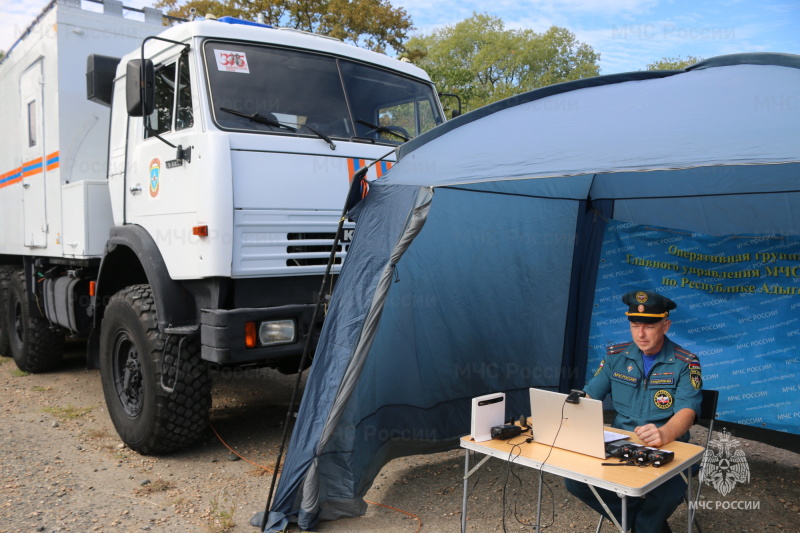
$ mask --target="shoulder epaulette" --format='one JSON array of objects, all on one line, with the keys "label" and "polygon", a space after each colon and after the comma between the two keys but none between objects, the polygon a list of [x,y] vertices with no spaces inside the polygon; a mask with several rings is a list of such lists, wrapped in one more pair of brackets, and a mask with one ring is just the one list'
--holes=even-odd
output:
[{"label": "shoulder epaulette", "polygon": [[684,362],[691,363],[698,363],[699,361],[698,357],[694,354],[682,348],[676,346],[674,349],[674,354],[676,358]]},{"label": "shoulder epaulette", "polygon": [[620,353],[632,344],[632,342],[621,343],[623,344],[612,345],[607,347],[607,355],[614,355]]}]

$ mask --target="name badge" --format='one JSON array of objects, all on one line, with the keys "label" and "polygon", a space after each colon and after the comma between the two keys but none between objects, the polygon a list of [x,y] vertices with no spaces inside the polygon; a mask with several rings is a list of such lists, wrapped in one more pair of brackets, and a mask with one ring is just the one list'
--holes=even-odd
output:
[{"label": "name badge", "polygon": [[635,385],[639,382],[639,378],[632,376],[626,375],[615,371],[612,375],[613,378],[629,383]]},{"label": "name badge", "polygon": [[671,386],[675,384],[675,378],[650,378],[650,384],[654,386]]}]

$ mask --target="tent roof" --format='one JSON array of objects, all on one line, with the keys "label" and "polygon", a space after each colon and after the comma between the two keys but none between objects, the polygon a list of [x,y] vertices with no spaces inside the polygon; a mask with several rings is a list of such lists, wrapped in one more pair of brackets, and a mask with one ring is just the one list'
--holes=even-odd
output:
[{"label": "tent roof", "polygon": [[[787,163],[800,161],[800,108],[789,101],[795,96],[789,92],[800,86],[800,56],[785,54],[735,54],[706,60],[683,71],[644,71],[579,80],[535,90],[482,108],[447,123],[399,148],[398,158],[404,161],[383,178],[391,183],[430,186],[450,186],[494,180],[507,180],[620,172],[633,172],[717,166]],[[425,163],[426,169],[413,164],[415,160]]]}]

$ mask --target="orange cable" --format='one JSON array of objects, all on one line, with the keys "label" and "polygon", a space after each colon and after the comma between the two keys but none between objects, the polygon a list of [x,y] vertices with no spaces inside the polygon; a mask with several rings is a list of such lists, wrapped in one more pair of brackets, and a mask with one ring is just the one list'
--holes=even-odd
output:
[{"label": "orange cable", "polygon": [[238,453],[227,444],[222,438],[212,424],[210,424],[211,429],[215,434],[221,443],[234,454],[241,459],[250,464],[263,469],[271,473],[275,472],[269,468],[251,461],[247,459]]},{"label": "orange cable", "polygon": [[[210,426],[220,442],[229,450],[238,457],[248,463],[272,473],[275,472],[269,468],[251,461],[247,459],[238,453],[225,442],[212,424],[210,422]],[[422,526],[421,520],[418,516],[403,510],[387,505],[374,502],[368,500],[364,500],[366,503],[390,509],[407,515],[417,520],[418,526],[414,533],[419,533]]]}]

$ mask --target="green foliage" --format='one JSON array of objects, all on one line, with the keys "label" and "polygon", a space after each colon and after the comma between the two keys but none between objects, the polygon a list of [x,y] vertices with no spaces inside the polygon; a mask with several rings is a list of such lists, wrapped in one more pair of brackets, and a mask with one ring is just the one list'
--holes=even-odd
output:
[{"label": "green foliage", "polygon": [[379,52],[385,52],[388,46],[398,52],[403,52],[407,33],[413,26],[410,18],[403,8],[394,8],[388,0],[174,0],[159,0],[155,7],[163,9],[168,15],[189,19],[193,18],[190,9],[194,8],[196,16],[232,16],[253,21],[257,20],[259,14],[263,14],[267,24],[291,28],[334,37]]},{"label": "green foliage", "polygon": [[666,57],[647,65],[646,70],[681,70],[703,60],[703,58],[689,55],[684,60],[680,56],[672,58]]},{"label": "green foliage", "polygon": [[235,527],[235,523],[234,518],[236,507],[235,503],[226,490],[221,494],[217,494],[211,497],[211,506],[209,510],[210,520],[208,524],[208,529],[210,533],[222,533],[230,530]]},{"label": "green foliage", "polygon": [[43,412],[51,414],[58,419],[62,421],[73,420],[82,417],[91,412],[92,407],[84,408],[69,405],[66,407],[48,407],[43,409]]},{"label": "green foliage", "polygon": [[473,13],[472,17],[427,35],[411,38],[406,45],[408,58],[428,72],[440,91],[460,94],[467,111],[536,88],[557,83],[599,75],[599,55],[588,45],[577,40],[574,34],[564,28],[553,26],[542,34],[529,30],[506,30],[502,19],[486,14]]}]

